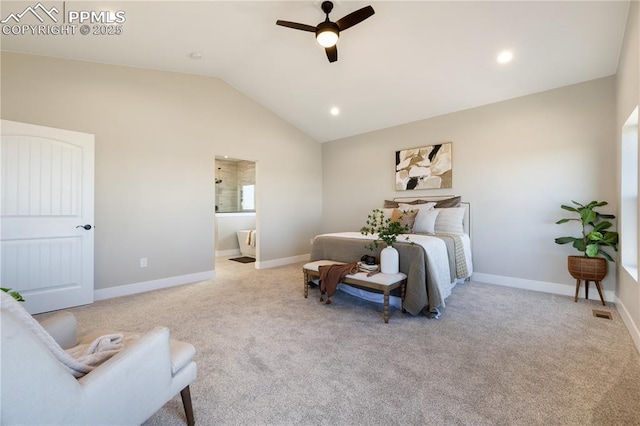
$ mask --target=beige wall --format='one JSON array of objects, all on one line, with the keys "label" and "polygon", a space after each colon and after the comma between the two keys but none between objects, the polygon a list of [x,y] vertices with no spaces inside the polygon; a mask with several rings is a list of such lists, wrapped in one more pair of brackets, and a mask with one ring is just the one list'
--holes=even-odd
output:
[{"label": "beige wall", "polygon": [[[625,122],[634,109],[640,102],[640,4],[636,1],[632,1],[630,7],[624,42],[621,52],[616,81],[616,144],[618,156],[620,153],[621,129]],[[630,331],[639,350],[640,350],[640,287],[637,281],[623,268],[618,263],[618,303],[619,309]],[[618,186],[618,199],[620,199],[620,161],[618,160],[617,168]]]},{"label": "beige wall", "polygon": [[[567,272],[566,256],[577,253],[569,246],[559,246],[554,243],[554,237],[575,234],[569,225],[558,226],[554,222],[565,216],[559,206],[572,200],[608,200],[610,212],[616,212],[614,129],[614,77],[609,77],[348,138],[323,144],[323,232],[359,230],[371,209],[382,206],[383,200],[398,196],[441,194],[460,195],[471,204],[475,280],[568,294],[572,294],[576,284]],[[397,150],[453,141],[453,190],[394,191],[394,155]],[[615,288],[615,267],[604,283],[608,298],[613,299]],[[597,292],[593,291],[589,294],[597,299]]]},{"label": "beige wall", "polygon": [[[558,206],[571,200],[607,199],[612,211],[617,211],[615,146],[621,124],[640,97],[638,86],[638,4],[633,2],[617,78],[606,78],[335,141],[320,145],[218,79],[8,53],[2,53],[2,118],[96,134],[96,289],[212,270],[214,254],[213,195],[214,157],[222,155],[257,160],[260,256],[265,265],[308,253],[310,238],[320,232],[360,229],[369,211],[387,198],[406,195],[459,194],[472,203],[473,250],[477,275],[487,281],[546,290],[557,284],[570,294],[574,284],[566,271],[565,258],[571,249],[553,244],[553,238],[571,232],[553,223],[564,214]],[[454,188],[450,190],[395,192],[393,174],[395,150],[442,142],[453,141]],[[635,327],[640,322],[640,301],[637,283],[620,272],[619,297]],[[604,284],[609,294],[615,290],[615,270]],[[148,257],[149,267],[141,270],[138,258]]]},{"label": "beige wall", "polygon": [[[101,289],[214,270],[214,157],[223,155],[257,161],[258,199],[260,243],[258,248],[261,263],[266,266],[309,252],[309,239],[318,233],[321,210],[321,148],[319,144],[219,79],[2,52],[1,111],[3,119],[61,128],[94,134],[96,147],[95,287]],[[148,258],[148,268],[139,268],[140,257]]]}]

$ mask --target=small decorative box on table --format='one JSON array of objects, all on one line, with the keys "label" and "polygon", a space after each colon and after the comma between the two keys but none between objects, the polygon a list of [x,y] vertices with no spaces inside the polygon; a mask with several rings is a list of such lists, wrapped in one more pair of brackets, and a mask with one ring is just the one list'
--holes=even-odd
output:
[{"label": "small decorative box on table", "polygon": [[[401,297],[404,301],[406,281],[407,276],[403,273],[393,274],[385,274],[379,273],[369,276],[363,272],[359,272],[355,274],[348,274],[341,282],[347,284],[369,289],[377,290],[382,292],[384,297],[383,308],[384,322],[388,324],[389,316],[389,296],[391,291],[397,288],[401,288]],[[340,262],[328,260],[320,260],[308,263],[303,266],[304,282],[304,297],[308,298],[308,289],[310,281],[315,278],[319,278],[319,267],[324,265],[339,264],[344,264],[344,262]]]}]

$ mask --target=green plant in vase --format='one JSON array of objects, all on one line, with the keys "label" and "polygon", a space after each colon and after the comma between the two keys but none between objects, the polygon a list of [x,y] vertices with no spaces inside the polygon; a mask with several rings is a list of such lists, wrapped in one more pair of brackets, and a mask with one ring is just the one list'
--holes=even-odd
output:
[{"label": "green plant in vase", "polygon": [[[375,209],[368,215],[366,225],[360,229],[361,235],[376,235],[376,238],[369,244],[366,247],[372,251],[378,247],[380,241],[384,242],[386,246],[380,254],[381,273],[395,274],[399,272],[399,255],[397,251],[393,246],[399,236],[410,232],[410,227],[406,223],[402,223],[402,214],[395,220],[391,217],[386,218],[383,211],[379,209]],[[409,241],[408,235],[404,240]]]},{"label": "green plant in vase", "polygon": [[[396,242],[399,235],[409,233],[410,229],[408,225],[400,223],[400,221],[392,221],[391,217],[385,219],[384,212],[380,209],[375,209],[367,216],[366,226],[362,227],[360,231],[362,235],[377,235],[377,239],[374,240],[366,247],[372,250],[378,247],[379,241],[383,241],[389,248]],[[404,239],[409,241],[409,236]],[[402,219],[401,215],[398,219]]]}]

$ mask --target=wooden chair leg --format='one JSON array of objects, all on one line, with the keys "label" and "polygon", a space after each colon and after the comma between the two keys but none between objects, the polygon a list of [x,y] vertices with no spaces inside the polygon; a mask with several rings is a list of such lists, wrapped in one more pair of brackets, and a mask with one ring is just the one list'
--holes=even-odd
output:
[{"label": "wooden chair leg", "polygon": [[186,416],[188,426],[194,426],[195,424],[194,416],[193,412],[192,403],[189,386],[187,386],[180,392]]},{"label": "wooden chair leg", "polygon": [[603,298],[603,294],[601,288],[600,282],[599,281],[595,281],[595,284],[597,289],[603,306],[606,306],[605,302]]},{"label": "wooden chair leg", "polygon": [[582,280],[578,279],[576,281],[576,290],[575,295],[574,302],[577,302],[581,281]]}]

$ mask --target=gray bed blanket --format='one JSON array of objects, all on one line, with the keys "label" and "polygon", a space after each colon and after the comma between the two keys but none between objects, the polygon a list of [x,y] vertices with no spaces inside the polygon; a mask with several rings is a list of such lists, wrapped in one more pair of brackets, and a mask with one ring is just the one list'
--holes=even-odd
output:
[{"label": "gray bed blanket", "polygon": [[[440,291],[438,274],[427,267],[428,261],[425,251],[422,246],[399,241],[394,246],[398,251],[400,260],[399,265],[400,271],[407,275],[407,284],[403,306],[405,310],[413,315],[423,313],[428,316],[430,312],[437,312],[437,308],[445,306],[444,298]],[[364,246],[369,242],[360,238],[346,238],[322,235],[316,237],[313,244],[310,259],[312,261],[325,259],[348,263],[359,261],[364,254],[373,254]],[[372,253],[379,258],[379,253],[385,244],[378,248]],[[455,267],[449,269],[455,271]]]}]

